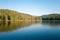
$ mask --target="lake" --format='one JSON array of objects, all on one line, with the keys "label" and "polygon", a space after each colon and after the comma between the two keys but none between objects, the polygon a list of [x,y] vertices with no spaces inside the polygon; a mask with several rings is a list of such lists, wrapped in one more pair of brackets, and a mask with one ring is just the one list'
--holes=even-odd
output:
[{"label": "lake", "polygon": [[7,21],[9,22],[0,22],[0,40],[56,40],[60,39],[60,22],[58,21],[44,21],[40,23],[39,21],[39,23],[33,22],[13,22]]}]

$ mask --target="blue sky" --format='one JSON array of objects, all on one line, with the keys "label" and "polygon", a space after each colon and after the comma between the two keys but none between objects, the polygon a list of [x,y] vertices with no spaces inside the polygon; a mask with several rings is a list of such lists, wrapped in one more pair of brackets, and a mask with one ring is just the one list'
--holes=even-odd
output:
[{"label": "blue sky", "polygon": [[54,13],[60,13],[60,0],[0,0],[0,9],[7,9],[14,10],[20,12],[22,12],[28,14],[39,16],[42,15]]}]

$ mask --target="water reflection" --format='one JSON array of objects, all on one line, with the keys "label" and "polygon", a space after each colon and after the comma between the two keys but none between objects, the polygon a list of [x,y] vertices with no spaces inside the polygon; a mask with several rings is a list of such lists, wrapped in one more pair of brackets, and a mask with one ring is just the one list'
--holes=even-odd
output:
[{"label": "water reflection", "polygon": [[0,32],[6,32],[16,30],[16,29],[26,27],[32,24],[38,23],[40,22],[31,22],[19,21],[14,22],[12,21],[0,21]]},{"label": "water reflection", "polygon": [[43,19],[42,24],[49,25],[60,25],[60,20],[44,20]]},{"label": "water reflection", "polygon": [[10,25],[10,21],[8,21],[8,27]]}]

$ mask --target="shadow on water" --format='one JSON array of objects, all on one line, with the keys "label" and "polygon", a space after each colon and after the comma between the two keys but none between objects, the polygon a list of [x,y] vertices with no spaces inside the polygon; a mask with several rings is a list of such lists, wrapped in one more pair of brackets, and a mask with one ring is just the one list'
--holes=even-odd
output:
[{"label": "shadow on water", "polygon": [[15,30],[25,27],[30,26],[28,25],[39,23],[37,22],[31,22],[19,21],[13,22],[15,21],[0,21],[0,32],[6,32]]},{"label": "shadow on water", "polygon": [[43,19],[42,24],[47,25],[60,25],[60,20],[44,20]]}]

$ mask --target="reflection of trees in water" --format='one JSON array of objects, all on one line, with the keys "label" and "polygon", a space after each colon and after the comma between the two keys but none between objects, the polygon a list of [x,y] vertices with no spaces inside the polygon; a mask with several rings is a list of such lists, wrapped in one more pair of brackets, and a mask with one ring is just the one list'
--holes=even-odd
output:
[{"label": "reflection of trees in water", "polygon": [[0,30],[1,32],[6,31],[6,32],[18,29],[19,28],[25,27],[31,25],[32,24],[39,23],[37,22],[32,22],[20,21],[15,22],[9,21],[0,21]]},{"label": "reflection of trees in water", "polygon": [[60,25],[60,20],[44,20],[43,19],[42,24],[51,25]]},{"label": "reflection of trees in water", "polygon": [[10,26],[10,21],[8,21],[8,26]]}]

